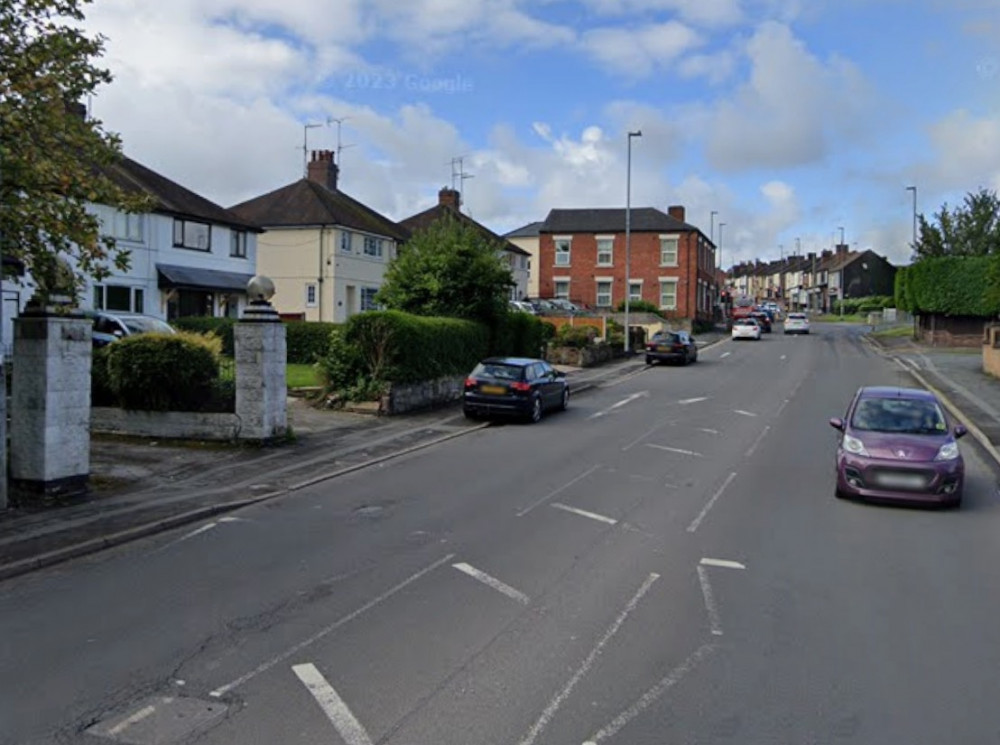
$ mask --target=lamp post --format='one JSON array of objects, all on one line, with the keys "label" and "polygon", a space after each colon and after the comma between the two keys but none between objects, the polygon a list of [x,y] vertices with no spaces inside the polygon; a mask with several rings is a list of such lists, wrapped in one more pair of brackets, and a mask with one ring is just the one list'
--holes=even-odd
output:
[{"label": "lamp post", "polygon": [[630,271],[631,235],[630,220],[631,198],[631,150],[633,137],[642,137],[641,130],[627,132],[627,173],[626,196],[625,229],[626,254],[625,261],[625,294],[624,317],[625,334],[624,349],[627,355],[631,350],[629,318],[630,304]]},{"label": "lamp post", "polygon": [[710,213],[710,240],[714,246],[715,241],[714,234],[714,220],[716,215],[718,215],[718,211],[713,209]]},{"label": "lamp post", "polygon": [[916,253],[917,245],[917,187],[914,185],[905,187],[907,191],[912,191],[913,195],[912,220],[912,250]]}]

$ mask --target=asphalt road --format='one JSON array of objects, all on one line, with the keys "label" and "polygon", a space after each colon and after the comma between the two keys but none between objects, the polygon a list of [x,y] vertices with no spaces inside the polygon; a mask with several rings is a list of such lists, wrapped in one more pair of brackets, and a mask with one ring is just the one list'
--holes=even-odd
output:
[{"label": "asphalt road", "polygon": [[960,511],[912,510],[841,502],[833,498],[833,430],[828,426],[860,384],[911,383],[905,373],[867,349],[849,328],[816,324],[812,335],[716,345],[691,367],[654,367],[572,400],[570,410],[535,425],[499,425],[268,504],[0,585],[0,743],[132,743],[402,745],[528,745],[761,743],[979,744],[1000,739],[996,672],[1000,667],[1000,605],[994,577],[1000,563],[998,474],[969,441],[962,441],[969,472],[965,503]]}]

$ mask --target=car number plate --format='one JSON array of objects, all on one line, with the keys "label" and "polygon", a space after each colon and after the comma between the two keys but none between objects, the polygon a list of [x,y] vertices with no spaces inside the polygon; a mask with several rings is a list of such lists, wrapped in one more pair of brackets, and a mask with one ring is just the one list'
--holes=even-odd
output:
[{"label": "car number plate", "polygon": [[925,486],[924,478],[918,475],[902,474],[881,474],[878,479],[880,484],[888,487],[918,489]]},{"label": "car number plate", "polygon": [[483,385],[480,387],[480,391],[485,394],[502,395],[507,393],[507,389],[503,386],[491,385]]},{"label": "car number plate", "polygon": [[661,345],[656,347],[656,351],[661,352],[668,352],[670,351],[670,347]]}]

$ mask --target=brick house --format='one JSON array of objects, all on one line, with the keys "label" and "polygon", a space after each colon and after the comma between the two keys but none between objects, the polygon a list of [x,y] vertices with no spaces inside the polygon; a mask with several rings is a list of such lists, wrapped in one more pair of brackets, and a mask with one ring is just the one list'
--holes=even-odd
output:
[{"label": "brick house", "polygon": [[[654,208],[632,208],[630,218],[630,254],[628,277],[630,303],[641,300],[656,305],[670,320],[687,325],[697,322],[711,322],[718,292],[715,263],[715,245],[698,228],[685,222],[685,208],[671,205],[666,213]],[[600,311],[613,311],[624,301],[626,290],[626,209],[552,209],[539,230],[538,291],[541,298],[564,298]]]}]

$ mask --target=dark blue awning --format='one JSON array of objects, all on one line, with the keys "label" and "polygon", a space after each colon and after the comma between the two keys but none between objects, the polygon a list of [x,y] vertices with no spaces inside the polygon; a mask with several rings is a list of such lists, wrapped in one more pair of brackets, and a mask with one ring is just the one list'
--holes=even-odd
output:
[{"label": "dark blue awning", "polygon": [[162,289],[178,288],[183,289],[197,289],[246,293],[247,284],[253,275],[233,272],[173,265],[157,264],[158,276],[158,287]]}]

